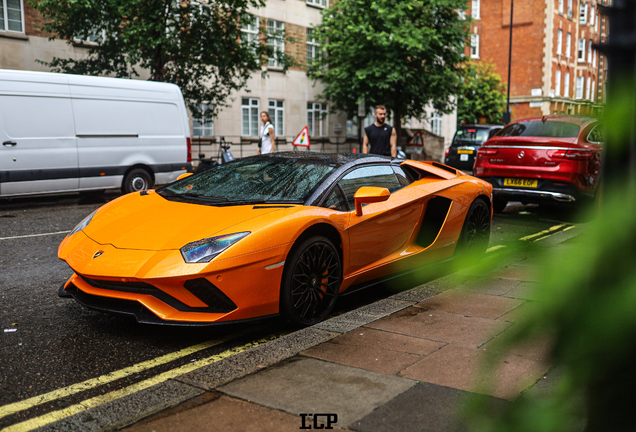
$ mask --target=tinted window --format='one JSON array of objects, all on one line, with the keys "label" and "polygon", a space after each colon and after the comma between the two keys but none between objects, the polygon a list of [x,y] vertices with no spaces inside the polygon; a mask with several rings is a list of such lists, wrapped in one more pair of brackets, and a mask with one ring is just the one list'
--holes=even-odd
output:
[{"label": "tinted window", "polygon": [[394,166],[393,169],[398,179],[398,180],[402,186],[406,186],[412,182],[412,181],[401,167],[397,166]]},{"label": "tinted window", "polygon": [[462,144],[468,144],[473,143],[480,144],[486,141],[489,137],[489,129],[478,128],[462,127],[456,131],[452,144],[455,145]]},{"label": "tinted window", "polygon": [[341,211],[349,211],[346,200],[341,191],[339,187],[336,186],[330,193],[324,203],[323,207],[330,209]]},{"label": "tinted window", "polygon": [[537,121],[521,122],[508,125],[498,134],[499,137],[512,136],[543,137],[570,138],[577,137],[579,132],[579,126],[575,124],[563,122],[545,121],[545,122],[538,120]]},{"label": "tinted window", "polygon": [[604,141],[602,126],[603,125],[596,125],[590,132],[587,139],[589,142],[598,143],[603,143]]},{"label": "tinted window", "polygon": [[158,190],[161,195],[167,198],[181,197],[191,199],[197,199],[221,203],[226,202],[249,201],[285,201],[302,202],[333,168],[332,166],[320,164],[313,160],[292,159],[271,157],[265,158],[248,158],[238,160],[181,180]]},{"label": "tinted window", "polygon": [[351,209],[355,208],[355,202],[354,197],[355,193],[360,187],[367,186],[387,188],[392,193],[396,190],[400,189],[402,186],[391,166],[371,166],[359,168],[347,174],[339,183],[345,193],[348,204]]}]

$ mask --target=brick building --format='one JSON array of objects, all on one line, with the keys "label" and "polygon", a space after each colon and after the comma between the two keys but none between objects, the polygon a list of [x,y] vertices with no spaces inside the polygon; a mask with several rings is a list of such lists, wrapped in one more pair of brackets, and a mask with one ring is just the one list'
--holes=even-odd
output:
[{"label": "brick building", "polygon": [[[305,125],[309,125],[312,150],[328,152],[349,151],[357,144],[357,122],[341,114],[329,114],[329,104],[318,97],[323,87],[307,78],[306,61],[317,54],[318,46],[312,36],[312,28],[321,21],[321,12],[328,4],[328,0],[268,0],[263,8],[252,10],[253,23],[243,28],[243,36],[247,39],[259,38],[259,27],[275,34],[282,29],[291,41],[274,36],[262,41],[273,45],[295,59],[298,64],[284,74],[273,59],[266,67],[268,76],[264,79],[259,71],[253,74],[246,88],[230,96],[229,105],[211,122],[204,123],[191,118],[194,154],[200,149],[208,157],[216,155],[218,141],[221,136],[234,144],[232,151],[236,157],[255,154],[261,125],[259,111],[268,111],[274,122],[279,152],[292,149],[291,142]],[[0,0],[0,68],[24,70],[47,71],[47,67],[35,60],[51,61],[53,57],[80,58],[86,54],[86,48],[74,43],[70,44],[58,39],[51,40],[40,29],[43,17],[25,0]],[[424,129],[442,137],[446,145],[450,143],[456,128],[456,113],[441,114],[429,109],[426,119],[405,119],[404,129]],[[369,116],[363,120],[365,126],[374,120]],[[437,154],[439,149],[431,149],[427,154]],[[149,78],[140,71],[142,80]]]},{"label": "brick building", "polygon": [[[606,60],[592,45],[607,38],[608,26],[606,18],[600,16],[597,3],[589,0],[515,0],[514,5],[510,97],[512,119],[533,115],[558,114],[597,114],[604,99]],[[475,21],[471,26],[470,42],[465,54],[476,61],[492,62],[503,81],[507,83],[511,0],[472,0],[468,11]]]}]

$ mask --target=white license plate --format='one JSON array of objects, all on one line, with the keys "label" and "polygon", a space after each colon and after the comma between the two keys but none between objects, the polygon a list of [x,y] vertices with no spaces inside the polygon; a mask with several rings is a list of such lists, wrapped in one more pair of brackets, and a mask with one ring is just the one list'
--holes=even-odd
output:
[{"label": "white license plate", "polygon": [[460,157],[460,161],[468,161],[469,159],[469,155],[467,154],[461,154],[459,155]]}]

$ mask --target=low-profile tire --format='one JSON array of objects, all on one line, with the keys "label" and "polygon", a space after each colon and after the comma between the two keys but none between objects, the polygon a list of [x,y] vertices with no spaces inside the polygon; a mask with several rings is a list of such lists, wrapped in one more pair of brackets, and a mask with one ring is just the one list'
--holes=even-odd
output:
[{"label": "low-profile tire", "polygon": [[508,201],[500,198],[494,198],[493,201],[493,208],[494,212],[499,213],[503,212],[503,211],[506,207],[508,203]]},{"label": "low-profile tire", "polygon": [[463,256],[469,255],[476,258],[480,257],[484,255],[488,246],[490,235],[491,216],[490,209],[486,201],[481,198],[477,198],[472,203],[466,215],[466,217],[458,242],[455,254]]},{"label": "low-profile tire", "polygon": [[332,311],[337,299],[342,279],[342,267],[340,257],[336,248],[328,238],[320,236],[314,236],[306,239],[293,247],[287,258],[282,280],[280,296],[280,312],[284,318],[295,326],[303,327],[313,325],[325,319]]},{"label": "low-profile tire", "polygon": [[152,179],[149,173],[145,170],[141,168],[137,168],[132,170],[125,176],[121,189],[122,193],[127,194],[133,192],[137,192],[151,188],[153,185]]}]

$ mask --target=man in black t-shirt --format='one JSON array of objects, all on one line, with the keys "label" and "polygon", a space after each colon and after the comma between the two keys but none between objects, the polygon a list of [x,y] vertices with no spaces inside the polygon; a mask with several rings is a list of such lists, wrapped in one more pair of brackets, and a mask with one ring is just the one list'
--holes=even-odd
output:
[{"label": "man in black t-shirt", "polygon": [[386,108],[381,105],[375,106],[375,115],[376,121],[371,125],[364,129],[363,146],[363,153],[368,153],[396,157],[397,155],[397,135],[395,129],[391,126],[385,123],[386,117]]}]

